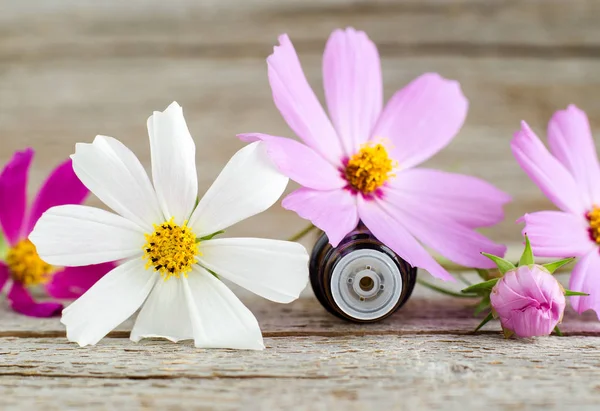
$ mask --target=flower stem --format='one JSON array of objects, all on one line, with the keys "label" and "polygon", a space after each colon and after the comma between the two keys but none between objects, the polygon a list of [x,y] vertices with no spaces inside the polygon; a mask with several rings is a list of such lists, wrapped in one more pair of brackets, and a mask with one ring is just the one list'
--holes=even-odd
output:
[{"label": "flower stem", "polygon": [[307,235],[317,227],[312,224],[309,224],[309,225],[297,233],[290,237],[287,241],[295,242],[298,241]]},{"label": "flower stem", "polygon": [[476,298],[479,296],[475,294],[466,294],[458,292],[455,292],[435,285],[421,279],[417,279],[417,283],[425,287],[443,294],[460,298]]}]

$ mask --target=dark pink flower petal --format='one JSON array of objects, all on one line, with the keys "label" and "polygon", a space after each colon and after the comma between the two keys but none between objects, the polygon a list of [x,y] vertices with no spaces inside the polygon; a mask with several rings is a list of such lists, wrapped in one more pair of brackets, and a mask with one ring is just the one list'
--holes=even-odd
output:
[{"label": "dark pink flower petal", "polygon": [[597,248],[596,244],[591,239],[588,230],[588,224],[584,216],[578,216],[568,213],[557,211],[542,211],[538,212],[526,214],[519,220],[525,222],[525,226],[523,230],[523,234],[528,236],[531,243],[534,255],[542,257],[563,257],[582,256]]},{"label": "dark pink flower petal", "polygon": [[0,175],[0,225],[10,246],[16,244],[20,239],[22,234],[21,232],[26,211],[27,203],[27,184],[30,165],[34,155],[34,150],[30,148],[15,153]]},{"label": "dark pink flower petal", "polygon": [[335,247],[345,236],[357,226],[358,222],[358,216],[355,196],[347,190],[342,190],[321,191],[304,188],[300,188],[289,195],[282,201],[282,206],[287,209],[296,212],[299,216],[312,222],[315,226],[324,231],[327,235],[331,244]]},{"label": "dark pink flower petal", "polygon": [[495,255],[503,256],[506,250],[505,246],[495,243],[473,229],[463,226],[441,214],[424,209],[418,202],[406,202],[400,197],[386,193],[384,199],[387,203],[390,211],[414,237],[443,256],[456,263],[467,267],[486,268],[494,268],[495,264],[480,253],[484,252]]},{"label": "dark pink flower petal", "polygon": [[8,268],[5,264],[0,261],[0,292],[1,292],[9,278],[10,278],[10,273]]},{"label": "dark pink flower petal", "polygon": [[454,281],[453,277],[433,258],[405,228],[402,221],[399,220],[400,216],[384,201],[377,198],[365,199],[361,196],[357,196],[359,217],[366,226],[373,234],[377,239],[389,247],[397,254],[414,267],[418,267],[426,270],[432,275],[437,278],[448,281]]},{"label": "dark pink flower petal", "polygon": [[548,125],[548,140],[551,152],[567,169],[573,175],[583,199],[586,204],[595,204],[600,203],[600,169],[595,146],[586,113],[571,104],[566,110],[557,111],[551,119]]},{"label": "dark pink flower petal", "polygon": [[330,36],[326,46],[323,58],[323,78],[326,101],[331,119],[337,131],[338,135],[348,157],[358,152],[360,146],[369,139],[372,130],[381,112],[383,97],[380,59],[377,48],[364,32],[348,28],[344,30],[336,30]]},{"label": "dark pink flower petal", "polygon": [[62,312],[63,306],[62,304],[54,302],[47,302],[39,303],[34,301],[25,287],[20,282],[13,282],[12,286],[8,294],[8,298],[10,302],[12,309],[22,314],[33,317],[48,317],[57,316]]},{"label": "dark pink flower petal", "polygon": [[267,58],[269,79],[275,104],[283,117],[292,130],[310,147],[319,153],[333,164],[339,163],[344,156],[344,152],[334,128],[306,79],[293,45],[285,33],[279,37],[280,46],[274,46],[274,52]]},{"label": "dark pink flower petal", "polygon": [[420,76],[395,94],[387,104],[371,135],[371,140],[384,139],[390,139],[393,146],[391,157],[397,160],[402,169],[410,168],[423,162],[445,147],[459,131],[466,117],[468,108],[468,102],[462,92],[458,82],[445,79],[434,73],[429,73]]},{"label": "dark pink flower petal", "polygon": [[416,168],[399,171],[396,177],[390,180],[386,195],[393,197],[396,203],[402,202],[408,207],[421,210],[422,214],[445,217],[468,228],[491,226],[503,220],[504,216],[503,206],[511,200],[510,196],[483,180],[470,176],[429,169]]},{"label": "dark pink flower petal", "polygon": [[600,320],[600,255],[598,251],[594,250],[581,258],[575,266],[571,275],[569,285],[570,290],[587,293],[590,296],[571,296],[571,303],[574,309],[579,313],[589,310],[595,311]]},{"label": "dark pink flower petal", "polygon": [[551,201],[561,210],[583,215],[588,211],[586,208],[592,204],[586,204],[582,201],[582,197],[572,176],[567,170],[555,157],[550,154],[543,144],[523,120],[521,130],[515,133],[511,146],[513,155],[521,167],[544,194]]},{"label": "dark pink flower petal", "polygon": [[51,280],[46,286],[47,293],[54,298],[69,299],[79,298],[84,293],[108,272],[115,268],[115,263],[104,263],[100,264],[80,267],[68,267],[54,274]]},{"label": "dark pink flower petal", "polygon": [[28,235],[41,215],[51,207],[66,204],[80,204],[85,200],[89,192],[74,173],[71,158],[56,167],[46,180],[39,192],[32,206],[27,225],[24,234]]},{"label": "dark pink flower petal", "polygon": [[240,139],[247,142],[260,141],[265,142],[268,155],[282,173],[302,186],[318,190],[331,190],[341,188],[348,184],[342,177],[340,171],[315,151],[309,147],[291,139],[258,133],[248,133],[237,135]]}]

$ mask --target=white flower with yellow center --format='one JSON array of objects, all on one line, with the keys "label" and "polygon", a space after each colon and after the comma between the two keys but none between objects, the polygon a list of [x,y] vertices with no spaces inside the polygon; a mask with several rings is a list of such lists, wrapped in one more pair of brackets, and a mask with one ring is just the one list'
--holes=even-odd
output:
[{"label": "white flower with yellow center", "polygon": [[175,102],[163,112],[154,112],[148,121],[152,163],[153,185],[136,156],[120,142],[110,137],[98,136],[92,144],[78,144],[72,157],[74,171],[86,187],[117,214],[91,207],[76,205],[53,207],[42,216],[29,237],[43,260],[56,266],[81,266],[119,260],[123,263],[103,277],[84,295],[63,311],[62,323],[66,325],[68,339],[83,346],[95,343],[141,308],[130,337],[134,342],[147,337],[162,337],[174,341],[194,339],[196,347],[215,348],[264,349],[261,332],[255,317],[217,277],[221,276],[265,298],[282,303],[292,302],[306,286],[308,278],[308,255],[303,246],[291,242],[250,238],[212,238],[231,225],[267,209],[279,199],[289,181],[272,166],[262,142],[250,144],[235,154],[197,205],[197,181],[195,159],[195,146],[184,119],[182,108]]}]

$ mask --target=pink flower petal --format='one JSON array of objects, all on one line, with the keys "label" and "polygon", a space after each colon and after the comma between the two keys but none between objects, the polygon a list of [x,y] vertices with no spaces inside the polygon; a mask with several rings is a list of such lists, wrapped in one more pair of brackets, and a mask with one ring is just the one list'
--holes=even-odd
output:
[{"label": "pink flower petal", "polygon": [[287,209],[295,212],[301,217],[310,221],[317,227],[326,233],[330,242],[335,248],[344,237],[358,225],[358,216],[356,202],[356,197],[347,190],[318,191],[306,188],[300,188],[289,195],[282,201],[282,206]]},{"label": "pink flower petal", "polygon": [[371,140],[384,139],[390,139],[394,147],[391,153],[392,158],[398,161],[401,168],[406,169],[422,163],[446,146],[459,131],[467,115],[468,103],[462,92],[458,82],[447,80],[434,73],[429,73],[420,76],[395,94],[387,104],[371,136]]},{"label": "pink flower petal", "polygon": [[8,294],[8,299],[10,300],[12,309],[22,314],[33,317],[39,317],[41,318],[57,316],[62,312],[63,306],[62,304],[53,302],[47,302],[39,303],[33,300],[26,288],[20,283],[14,282]]},{"label": "pink flower petal", "polygon": [[518,337],[548,336],[562,317],[566,303],[563,289],[555,278],[542,267],[538,265],[520,266],[506,273],[496,284],[492,290],[490,297],[492,308],[499,317],[504,328],[513,331]]},{"label": "pink flower petal", "polygon": [[438,215],[470,228],[492,226],[504,219],[503,205],[511,200],[510,196],[483,180],[470,176],[429,169],[416,168],[397,172],[397,177],[391,180],[386,193],[394,197],[397,203],[401,202],[414,209],[420,210],[422,214],[432,215]]},{"label": "pink flower petal", "polygon": [[595,311],[600,320],[600,255],[596,249],[581,258],[575,266],[571,275],[569,285],[570,290],[587,293],[590,296],[575,296],[571,297],[571,303],[574,309],[579,313],[589,310]]},{"label": "pink flower petal", "polygon": [[521,130],[515,133],[511,146],[513,154],[521,167],[546,196],[561,210],[583,215],[587,211],[586,206],[583,202],[574,179],[564,166],[554,157],[550,154],[543,144],[523,120]]},{"label": "pink flower petal", "polygon": [[7,266],[3,263],[0,260],[0,292],[1,292],[9,278],[10,278],[10,273]]},{"label": "pink flower petal", "polygon": [[410,233],[420,241],[445,257],[458,264],[469,267],[486,268],[494,268],[495,264],[480,253],[485,252],[495,255],[504,255],[507,247],[495,243],[481,234],[452,220],[430,208],[428,209],[420,206],[426,202],[419,203],[415,201],[407,202],[393,190],[386,190],[384,198],[393,214]]},{"label": "pink flower petal", "polygon": [[365,199],[361,196],[357,196],[359,217],[366,226],[373,234],[377,239],[389,247],[402,258],[414,267],[418,267],[426,270],[432,275],[437,278],[448,281],[454,281],[453,277],[419,244],[406,229],[398,218],[396,211],[392,209],[383,201],[377,198]]},{"label": "pink flower petal", "polygon": [[265,142],[268,155],[282,173],[302,186],[318,190],[331,190],[341,188],[348,184],[341,176],[341,172],[328,162],[319,154],[309,147],[291,139],[258,133],[248,133],[237,135],[240,139],[247,142],[260,141]]},{"label": "pink flower petal", "polygon": [[13,156],[0,175],[0,225],[9,244],[14,246],[21,238],[22,234],[21,232],[26,211],[27,203],[27,184],[30,165],[34,155],[33,149],[29,148],[23,151],[15,152]]},{"label": "pink flower petal", "polygon": [[293,45],[286,34],[279,37],[280,46],[274,46],[274,52],[267,58],[269,79],[275,104],[283,117],[292,130],[310,147],[318,152],[336,166],[344,156],[338,137],[331,123],[306,79]]},{"label": "pink flower petal", "polygon": [[571,104],[566,110],[557,111],[553,116],[548,125],[548,140],[551,152],[569,171],[573,176],[586,204],[600,203],[600,170],[595,146],[586,113]]},{"label": "pink flower petal", "polygon": [[[525,267],[521,267],[516,271],[515,275],[505,275],[505,281],[506,285],[516,292],[522,295],[526,300],[528,298],[540,303],[549,301],[548,300],[540,288],[538,281],[540,281],[539,269],[536,265],[534,268]],[[555,283],[553,287],[557,287]]]},{"label": "pink flower petal", "polygon": [[517,336],[521,338],[529,338],[539,336],[545,336],[550,335],[556,325],[556,321],[554,321],[550,312],[544,312],[530,305],[529,307],[525,308],[522,315],[512,317],[512,329]]},{"label": "pink flower petal", "polygon": [[597,247],[590,237],[587,222],[583,216],[579,217],[573,214],[557,211],[541,211],[533,213],[526,214],[518,221],[525,221],[525,226],[523,230],[523,234],[528,236],[531,243],[534,254],[540,257],[564,257],[581,256],[586,254]]},{"label": "pink flower petal", "polygon": [[40,190],[34,202],[29,216],[25,234],[28,235],[41,215],[50,208],[54,206],[69,204],[79,204],[83,203],[89,193],[88,189],[83,185],[75,174],[72,167],[72,160],[68,159],[57,167],[49,176]]},{"label": "pink flower petal", "polygon": [[46,286],[46,290],[49,295],[55,298],[68,299],[74,299],[80,297],[84,293],[108,272],[117,266],[113,263],[103,263],[101,264],[79,267],[68,267],[61,271],[54,274],[51,281]]},{"label": "pink flower petal", "polygon": [[348,28],[344,30],[337,30],[332,33],[326,45],[323,60],[323,76],[325,95],[330,116],[346,153],[349,157],[358,152],[360,146],[368,140],[372,130],[381,112],[383,97],[380,60],[376,46],[364,32]]}]

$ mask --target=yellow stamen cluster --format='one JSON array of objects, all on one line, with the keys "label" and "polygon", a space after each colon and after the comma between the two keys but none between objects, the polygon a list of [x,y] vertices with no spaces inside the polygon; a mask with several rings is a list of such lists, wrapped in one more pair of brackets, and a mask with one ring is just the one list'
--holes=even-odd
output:
[{"label": "yellow stamen cluster", "polygon": [[53,271],[53,267],[41,259],[38,254],[35,245],[26,239],[21,241],[8,251],[6,261],[10,273],[13,280],[29,286],[47,283],[50,279]]},{"label": "yellow stamen cluster", "polygon": [[346,179],[351,187],[365,194],[370,194],[379,188],[391,177],[393,177],[392,171],[396,164],[389,156],[385,148],[382,144],[367,144],[362,147],[359,152],[352,156],[347,163],[344,174]]},{"label": "yellow stamen cluster", "polygon": [[144,252],[143,259],[147,260],[146,269],[153,267],[155,271],[160,272],[161,276],[166,280],[172,277],[180,278],[181,273],[185,276],[190,272],[195,261],[195,257],[200,254],[198,250],[198,245],[196,242],[196,237],[192,230],[187,226],[187,220],[180,226],[174,223],[174,218],[172,218],[160,225],[154,225],[154,233],[145,235],[146,243],[144,246]]},{"label": "yellow stamen cluster", "polygon": [[592,210],[588,212],[586,216],[589,222],[589,226],[590,226],[589,230],[591,238],[597,243],[600,244],[600,207],[594,206]]}]

